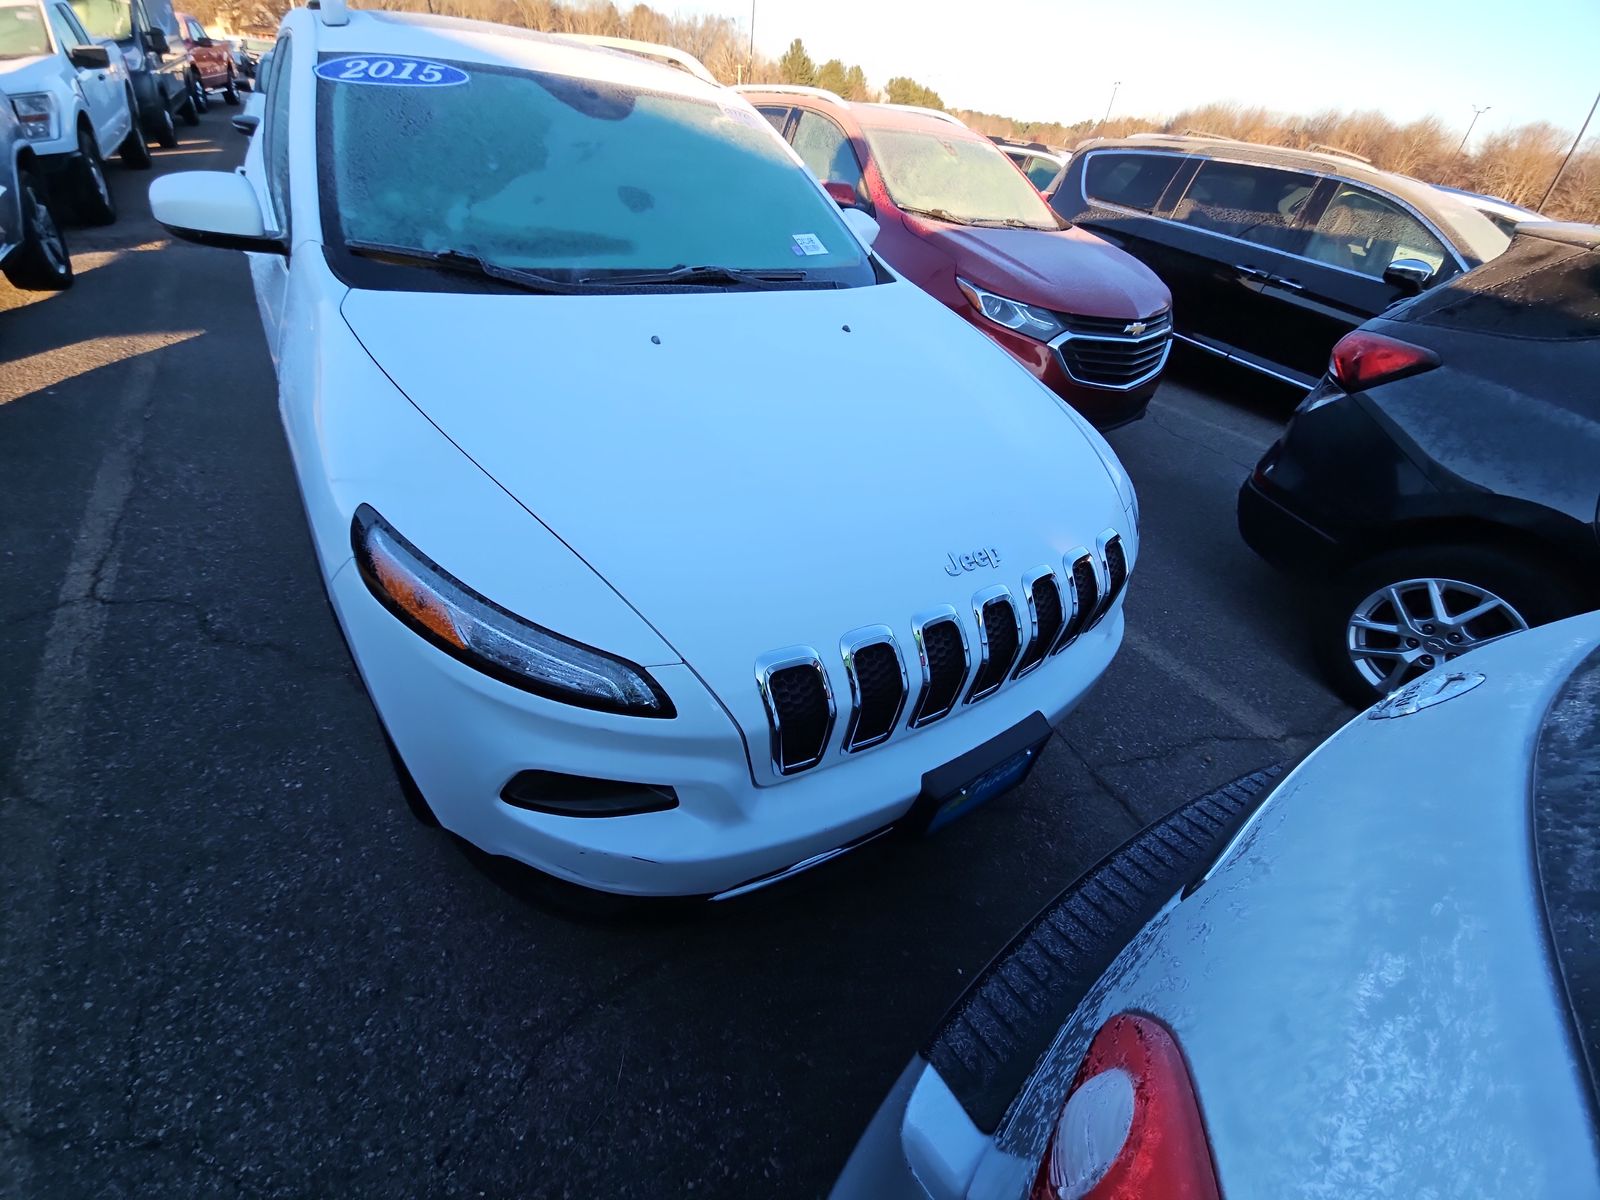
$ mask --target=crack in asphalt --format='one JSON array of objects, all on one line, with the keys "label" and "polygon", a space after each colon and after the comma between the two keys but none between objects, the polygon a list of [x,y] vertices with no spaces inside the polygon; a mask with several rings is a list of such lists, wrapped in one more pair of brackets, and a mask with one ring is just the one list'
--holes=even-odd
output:
[{"label": "crack in asphalt", "polygon": [[1150,409],[1147,414],[1154,424],[1172,437],[1202,449],[1248,471],[1254,468],[1257,459],[1240,459],[1199,438],[1182,433],[1167,424],[1156,410]]},{"label": "crack in asphalt", "polygon": [[1099,764],[1102,768],[1129,766],[1161,761],[1175,755],[1198,749],[1208,745],[1261,744],[1285,748],[1291,743],[1302,740],[1320,740],[1327,735],[1324,731],[1298,733],[1292,732],[1276,738],[1253,735],[1202,734],[1184,741],[1155,749],[1148,753],[1104,760]]}]

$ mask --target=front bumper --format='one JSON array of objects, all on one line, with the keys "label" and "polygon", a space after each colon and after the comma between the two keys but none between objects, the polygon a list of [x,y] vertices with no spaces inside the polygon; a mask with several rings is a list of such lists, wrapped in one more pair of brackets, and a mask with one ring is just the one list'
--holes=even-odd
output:
[{"label": "front bumper", "polygon": [[1087,419],[1098,430],[1105,432],[1136,421],[1144,415],[1161,379],[1164,368],[1136,387],[1124,390],[1083,384],[1068,374],[1055,347],[1006,329],[979,317],[969,306],[958,310],[962,316],[1006,350],[1047,387]]},{"label": "front bumper", "polygon": [[[944,720],[847,759],[833,750],[823,766],[784,781],[756,787],[744,738],[724,709],[687,665],[651,666],[650,672],[671,696],[679,714],[671,720],[632,718],[574,708],[509,687],[441,653],[401,624],[375,600],[349,562],[330,579],[329,592],[373,701],[411,774],[443,826],[481,848],[589,888],[636,896],[695,896],[726,892],[866,838],[901,818],[921,791],[922,776],[1039,712],[1054,724],[1070,711],[1107,668],[1122,638],[1121,599],[1099,625],[1033,673]],[[671,810],[608,818],[561,816],[514,807],[499,799],[506,781],[525,769],[672,787],[680,803]]]}]

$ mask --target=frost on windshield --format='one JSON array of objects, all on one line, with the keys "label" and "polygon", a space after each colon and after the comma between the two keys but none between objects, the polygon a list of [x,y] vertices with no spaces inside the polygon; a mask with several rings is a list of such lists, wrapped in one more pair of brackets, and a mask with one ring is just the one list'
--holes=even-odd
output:
[{"label": "frost on windshield", "polygon": [[865,267],[865,259],[831,202],[807,179],[766,125],[742,110],[696,97],[637,90],[599,81],[461,63],[471,78],[462,87],[366,87],[319,79],[322,137],[333,142],[323,155],[325,195],[344,239],[436,251],[460,250],[503,265],[543,271],[665,270],[684,264],[793,271],[797,264],[795,233],[821,234],[828,253],[805,259],[804,268]]}]

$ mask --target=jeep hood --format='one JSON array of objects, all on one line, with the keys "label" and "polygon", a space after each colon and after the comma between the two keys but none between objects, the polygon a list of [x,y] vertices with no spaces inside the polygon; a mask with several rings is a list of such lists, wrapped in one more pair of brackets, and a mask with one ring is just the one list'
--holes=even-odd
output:
[{"label": "jeep hood", "polygon": [[[575,296],[351,291],[341,311],[357,338],[397,386],[448,438],[608,581],[715,690],[753,690],[753,660],[764,651],[804,643],[831,657],[846,630],[887,622],[906,640],[913,613],[948,603],[969,614],[973,591],[1002,581],[1018,592],[1023,572],[1128,523],[1113,483],[1075,416],[989,340],[907,283],[842,290]],[[949,575],[946,558],[984,547],[999,553],[1001,566]]]},{"label": "jeep hood", "polygon": [[909,216],[905,220],[924,240],[950,257],[959,276],[1004,296],[1057,311],[1084,316],[1135,319],[1147,317],[1170,305],[1170,292],[1153,271],[1131,255],[1088,232],[1074,227],[1060,231],[962,226]]}]

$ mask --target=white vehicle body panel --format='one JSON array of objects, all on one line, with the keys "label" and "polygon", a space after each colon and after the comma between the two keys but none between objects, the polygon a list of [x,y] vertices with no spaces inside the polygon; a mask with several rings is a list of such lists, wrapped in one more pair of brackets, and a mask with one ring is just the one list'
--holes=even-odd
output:
[{"label": "white vehicle body panel", "polygon": [[[382,719],[442,824],[483,848],[588,885],[631,894],[714,894],[838,847],[893,823],[919,794],[923,775],[1039,713],[1060,720],[1105,670],[1122,639],[1121,599],[1098,625],[1035,671],[924,730],[898,729],[887,743],[849,758],[841,753],[842,713],[822,766],[787,780],[774,775],[753,663],[762,652],[807,643],[822,655],[836,697],[848,697],[839,637],[862,624],[889,623],[909,656],[912,615],[944,602],[956,607],[974,644],[973,593],[1004,582],[1021,601],[1024,573],[1116,529],[1133,566],[1138,534],[1109,449],[1088,426],[973,328],[903,281],[849,289],[569,296],[348,290],[330,270],[320,244],[312,74],[319,53],[390,53],[490,61],[703,95],[748,110],[744,100],[666,67],[541,36],[356,12],[338,29],[299,9],[287,17],[246,172],[270,214],[266,177],[274,88],[288,86],[291,255],[252,254],[252,279],[279,377],[281,412],[318,555],[334,606]],[[664,721],[594,712],[520,691],[439,652],[381,607],[352,564],[351,515],[365,502],[449,573],[510,611],[647,668],[672,698],[678,716]],[[509,776],[528,768],[673,786],[679,808],[617,819],[574,819],[514,808],[497,798]],[[955,578],[944,571],[947,554],[995,547],[1000,566]],[[288,79],[276,71],[291,44]]]},{"label": "white vehicle body panel", "polygon": [[8,3],[5,7],[35,7],[49,32],[53,49],[50,54],[0,63],[0,89],[7,97],[36,93],[51,95],[56,105],[53,137],[25,139],[40,156],[78,153],[78,115],[88,116],[98,150],[106,159],[114,155],[132,128],[133,116],[128,104],[128,75],[118,47],[109,43],[110,63],[106,69],[80,69],[73,66],[45,16],[44,6],[30,2],[24,6]]}]

